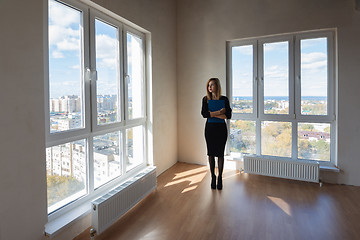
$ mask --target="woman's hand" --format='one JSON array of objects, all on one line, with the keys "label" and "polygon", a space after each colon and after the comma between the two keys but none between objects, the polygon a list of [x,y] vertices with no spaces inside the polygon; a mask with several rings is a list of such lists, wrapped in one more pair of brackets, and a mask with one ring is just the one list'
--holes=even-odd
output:
[{"label": "woman's hand", "polygon": [[227,119],[226,115],[224,114],[219,114],[221,115],[217,115],[216,118],[223,119]]},{"label": "woman's hand", "polygon": [[[210,112],[210,117],[218,117],[220,115],[225,115],[223,114],[227,111],[225,110],[227,109],[223,108],[219,110],[218,111]],[[225,118],[227,117],[223,118],[221,119],[227,119]]]}]

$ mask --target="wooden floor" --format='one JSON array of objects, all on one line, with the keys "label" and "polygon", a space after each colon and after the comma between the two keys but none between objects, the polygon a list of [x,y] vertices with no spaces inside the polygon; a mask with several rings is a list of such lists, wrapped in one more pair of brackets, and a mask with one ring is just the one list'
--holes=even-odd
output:
[{"label": "wooden floor", "polygon": [[[136,206],[105,232],[95,238],[97,240],[137,240],[141,239],[152,240],[180,240],[244,239],[263,240],[267,239],[284,240],[298,239],[315,240],[351,240],[360,239],[360,187],[325,184],[320,188],[318,184],[301,182],[246,174],[231,170],[225,171],[224,176],[224,187],[222,191],[210,189],[210,175],[207,167],[182,163],[178,163],[158,177],[158,188],[143,201]],[[76,240],[90,239],[88,229],[78,236]]]}]

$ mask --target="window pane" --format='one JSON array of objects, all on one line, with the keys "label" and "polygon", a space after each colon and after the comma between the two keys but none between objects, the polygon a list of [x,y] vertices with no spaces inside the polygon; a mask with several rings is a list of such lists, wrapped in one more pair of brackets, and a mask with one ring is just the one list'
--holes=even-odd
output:
[{"label": "window pane", "polygon": [[266,43],[263,45],[264,49],[264,114],[289,114],[289,51],[288,42],[277,42],[275,43]]},{"label": "window pane", "polygon": [[49,0],[49,90],[50,132],[59,132],[84,127],[83,110],[83,78],[82,27],[82,12],[55,1]]},{"label": "window pane", "polygon": [[128,171],[144,162],[144,139],[143,126],[138,126],[126,130],[126,164],[126,171]]},{"label": "window pane", "polygon": [[315,39],[311,39],[301,40],[301,114],[308,115],[327,115],[327,104],[328,99],[327,95],[328,81],[327,71],[328,73],[327,38],[317,38]]},{"label": "window pane", "polygon": [[144,70],[143,59],[144,55],[143,48],[143,43],[142,39],[130,33],[127,33],[127,69],[128,99],[128,115],[129,119],[139,118],[144,117],[144,98],[143,94],[144,76]]},{"label": "window pane", "polygon": [[298,123],[298,157],[304,159],[317,160],[326,161],[330,161],[330,124],[322,123]]},{"label": "window pane", "polygon": [[261,127],[261,155],[269,155],[283,157],[291,157],[292,135],[291,137],[292,128],[290,122],[283,122],[263,121]]},{"label": "window pane", "polygon": [[97,188],[100,186],[121,175],[121,163],[120,140],[120,132],[114,132],[99,136],[94,137],[93,143],[94,165],[94,187]]},{"label": "window pane", "polygon": [[234,113],[253,113],[253,65],[253,47],[251,44],[246,46],[238,46],[232,48],[232,104]]},{"label": "window pane", "polygon": [[256,154],[256,122],[254,121],[236,120],[231,120],[230,123],[230,152],[233,153],[239,153]]},{"label": "window pane", "polygon": [[48,212],[49,213],[69,203],[86,194],[86,141],[84,140],[77,141],[51,147],[46,149],[47,182]]},{"label": "window pane", "polygon": [[99,20],[95,19],[96,49],[96,65],[98,77],[96,88],[97,94],[97,122],[99,125],[116,122],[120,120],[119,95],[120,90],[119,71],[119,54],[118,33],[118,29]]}]

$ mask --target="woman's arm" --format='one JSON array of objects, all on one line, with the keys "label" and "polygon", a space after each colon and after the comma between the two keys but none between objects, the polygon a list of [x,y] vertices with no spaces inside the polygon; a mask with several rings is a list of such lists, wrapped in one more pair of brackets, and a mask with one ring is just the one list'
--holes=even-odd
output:
[{"label": "woman's arm", "polygon": [[217,117],[215,118],[223,119],[227,119],[227,118],[225,114],[221,114],[214,117]]},{"label": "woman's arm", "polygon": [[230,107],[229,101],[227,97],[225,97],[225,108],[226,110],[224,114],[225,114],[227,119],[231,119],[232,115],[232,109]]},{"label": "woman's arm", "polygon": [[201,114],[204,118],[210,118],[211,116],[210,112],[208,110],[207,98],[205,96],[202,101],[202,105]]},{"label": "woman's arm", "polygon": [[226,109],[225,111],[225,108],[223,108],[217,111],[211,112],[210,113],[211,118],[212,117],[216,117],[225,113]]}]

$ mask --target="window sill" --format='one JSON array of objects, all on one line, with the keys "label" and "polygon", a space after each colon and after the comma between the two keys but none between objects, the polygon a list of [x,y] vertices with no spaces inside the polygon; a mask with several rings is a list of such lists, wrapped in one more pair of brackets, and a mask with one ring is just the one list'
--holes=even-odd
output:
[{"label": "window sill", "polygon": [[79,219],[85,216],[91,212],[91,204],[88,202],[83,204],[76,208],[75,208],[68,212],[60,216],[53,220],[48,222],[45,226],[45,235],[49,237],[50,239],[52,238],[56,235],[63,229],[67,226]]},{"label": "window sill", "polygon": [[321,162],[320,165],[320,171],[327,171],[339,173],[340,171],[340,169],[333,165],[321,165]]}]

